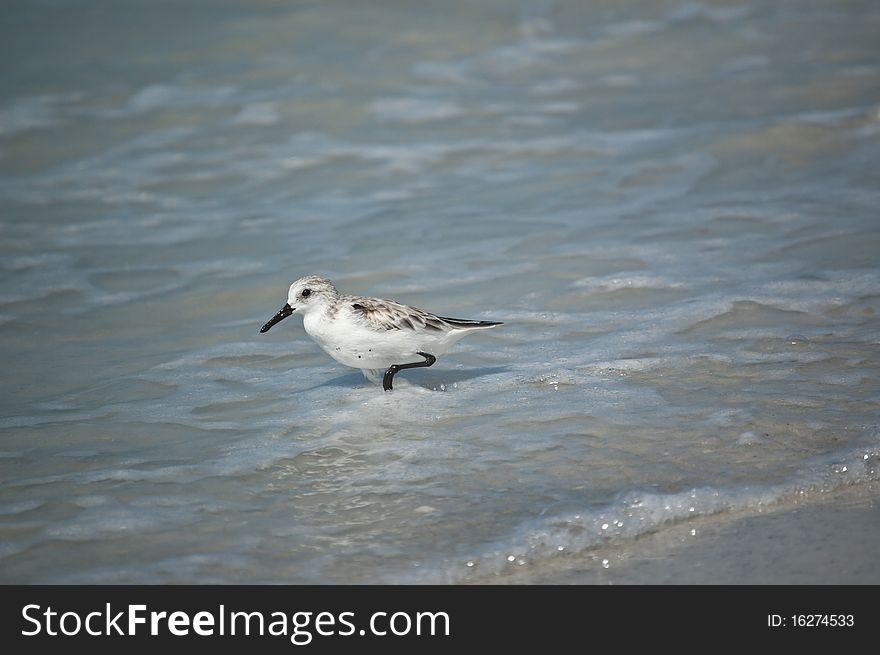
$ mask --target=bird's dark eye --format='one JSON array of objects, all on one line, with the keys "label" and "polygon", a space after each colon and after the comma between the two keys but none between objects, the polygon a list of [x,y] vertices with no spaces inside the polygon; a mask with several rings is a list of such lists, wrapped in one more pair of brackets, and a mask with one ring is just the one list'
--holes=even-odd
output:
[{"label": "bird's dark eye", "polygon": [[301,296],[302,297],[304,298],[310,296],[311,294],[311,290],[307,288],[302,291]]}]

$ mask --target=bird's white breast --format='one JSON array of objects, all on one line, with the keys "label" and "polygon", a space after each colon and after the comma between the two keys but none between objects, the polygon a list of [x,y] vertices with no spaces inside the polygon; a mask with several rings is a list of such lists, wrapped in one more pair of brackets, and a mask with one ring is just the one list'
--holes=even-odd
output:
[{"label": "bird's white breast", "polygon": [[374,330],[365,326],[351,315],[341,310],[330,319],[326,311],[314,312],[305,315],[303,321],[304,328],[311,338],[327,353],[342,364],[360,369],[383,369],[395,364],[420,362],[424,359],[418,352],[426,352],[436,355],[444,354],[449,344],[449,333],[433,335],[411,330]]}]

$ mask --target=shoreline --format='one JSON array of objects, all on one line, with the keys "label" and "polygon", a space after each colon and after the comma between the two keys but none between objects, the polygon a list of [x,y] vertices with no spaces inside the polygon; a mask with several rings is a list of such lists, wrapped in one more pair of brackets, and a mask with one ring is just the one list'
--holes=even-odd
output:
[{"label": "shoreline", "polygon": [[677,523],[628,542],[610,543],[597,548],[543,562],[527,569],[472,581],[478,584],[651,584],[880,584],[880,570],[875,561],[880,548],[880,482],[869,482],[826,493],[813,493],[794,503],[780,503],[756,514],[740,512],[726,515],[714,515]]}]

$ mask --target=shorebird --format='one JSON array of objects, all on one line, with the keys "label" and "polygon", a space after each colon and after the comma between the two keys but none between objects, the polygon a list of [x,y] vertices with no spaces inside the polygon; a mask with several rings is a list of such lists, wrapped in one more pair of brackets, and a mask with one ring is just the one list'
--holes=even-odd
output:
[{"label": "shorebird", "polygon": [[394,375],[404,369],[430,366],[457,341],[472,332],[498,326],[502,322],[459,319],[439,316],[417,308],[385,299],[340,295],[330,280],[317,276],[305,276],[290,285],[286,304],[259,330],[264,334],[276,324],[295,313],[303,314],[303,328],[319,346],[339,363],[361,369],[367,379],[376,380],[382,372],[383,389],[391,392]]}]

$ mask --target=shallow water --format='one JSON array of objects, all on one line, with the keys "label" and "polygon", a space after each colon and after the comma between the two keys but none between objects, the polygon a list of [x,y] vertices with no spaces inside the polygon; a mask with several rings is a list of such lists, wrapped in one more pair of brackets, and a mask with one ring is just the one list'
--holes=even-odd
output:
[{"label": "shallow water", "polygon": [[[880,478],[880,44],[880,8],[873,2],[559,2],[401,3],[169,3],[59,1],[10,3],[0,18],[0,343],[4,365],[0,403],[0,576],[3,582],[474,582],[632,539],[689,521],[747,515]],[[505,321],[503,327],[464,339],[432,368],[401,372],[391,395],[323,355],[294,317],[262,336],[258,328],[284,303],[289,282],[311,272],[327,275],[345,292],[390,297],[445,315]]]}]

